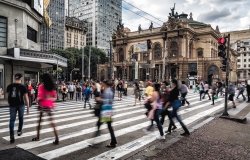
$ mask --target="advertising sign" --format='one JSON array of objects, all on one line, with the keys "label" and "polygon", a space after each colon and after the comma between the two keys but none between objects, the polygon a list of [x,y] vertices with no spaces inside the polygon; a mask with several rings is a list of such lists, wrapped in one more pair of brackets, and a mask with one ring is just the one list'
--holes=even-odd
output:
[{"label": "advertising sign", "polygon": [[134,52],[147,52],[147,43],[145,42],[141,42],[134,45]]},{"label": "advertising sign", "polygon": [[32,0],[32,8],[38,12],[42,17],[43,15],[43,0]]}]

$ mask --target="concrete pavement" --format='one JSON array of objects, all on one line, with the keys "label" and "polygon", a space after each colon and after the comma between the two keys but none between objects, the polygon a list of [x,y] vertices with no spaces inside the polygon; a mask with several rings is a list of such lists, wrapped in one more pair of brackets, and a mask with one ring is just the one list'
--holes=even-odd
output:
[{"label": "concrete pavement", "polygon": [[189,137],[178,137],[174,139],[170,138],[179,134],[178,131],[172,135],[167,135],[165,141],[159,142],[155,142],[146,148],[142,151],[124,159],[151,160],[162,160],[166,159],[171,160],[217,160],[221,159],[228,160],[250,160],[250,110],[250,105],[249,105],[235,115],[240,116],[245,116],[249,118],[246,124],[243,124],[228,120],[217,117],[213,120],[198,129],[193,131]]}]

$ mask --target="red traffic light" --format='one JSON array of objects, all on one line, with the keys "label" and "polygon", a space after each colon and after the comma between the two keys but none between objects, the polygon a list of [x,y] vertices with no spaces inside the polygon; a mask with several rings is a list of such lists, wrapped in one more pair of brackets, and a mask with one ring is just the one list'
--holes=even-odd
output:
[{"label": "red traffic light", "polygon": [[222,37],[223,38],[219,38],[218,41],[219,44],[225,44],[226,42],[226,38]]}]

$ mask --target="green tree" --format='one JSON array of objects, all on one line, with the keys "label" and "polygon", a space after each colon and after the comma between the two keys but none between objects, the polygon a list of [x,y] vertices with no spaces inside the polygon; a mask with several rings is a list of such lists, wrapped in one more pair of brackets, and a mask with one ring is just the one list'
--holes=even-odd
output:
[{"label": "green tree", "polygon": [[[48,52],[51,54],[57,54],[64,57],[68,59],[68,66],[66,70],[67,77],[69,77],[70,71],[72,71],[72,69],[77,68],[81,69],[82,63],[82,49],[72,48],[68,48],[64,50],[60,49],[53,49]],[[108,62],[108,58],[103,50],[93,47],[91,47],[91,61],[90,59],[91,65],[91,78],[97,78],[97,67],[98,63],[101,64]],[[84,47],[84,73],[85,77],[87,76],[88,72],[88,62],[89,52],[90,46],[86,46],[88,47]],[[81,70],[78,74],[79,75],[74,77],[79,79],[81,79],[81,72],[82,74]]]}]

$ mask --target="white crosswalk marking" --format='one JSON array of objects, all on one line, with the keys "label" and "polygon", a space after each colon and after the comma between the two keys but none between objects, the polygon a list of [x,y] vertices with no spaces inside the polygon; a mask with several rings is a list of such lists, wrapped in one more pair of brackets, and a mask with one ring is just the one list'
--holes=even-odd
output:
[{"label": "white crosswalk marking", "polygon": [[[30,115],[25,115],[25,117],[22,136],[15,136],[16,142],[16,146],[29,151],[40,157],[47,159],[54,159],[63,156],[63,160],[72,154],[79,154],[79,160],[81,156],[85,159],[119,159],[135,150],[140,148],[156,140],[156,136],[160,134],[158,130],[146,136],[142,131],[142,129],[148,126],[149,122],[144,113],[146,110],[143,105],[143,102],[134,106],[134,96],[127,96],[121,101],[114,101],[114,113],[112,127],[113,125],[119,146],[117,148],[106,151],[101,149],[99,150],[95,150],[93,155],[89,154],[83,154],[82,150],[89,150],[92,143],[102,144],[104,142],[109,143],[110,135],[107,130],[107,125],[101,125],[101,131],[105,133],[100,136],[93,138],[93,135],[96,130],[95,122],[97,122],[97,118],[93,116],[93,110],[88,109],[88,104],[86,109],[83,108],[84,105],[82,101],[74,102],[76,101],[70,101],[58,103],[54,113],[55,120],[59,134],[60,144],[56,146],[51,144],[54,139],[52,129],[50,126],[50,122],[46,121],[42,123],[41,136],[41,140],[33,142],[31,141],[32,137],[36,135],[36,129],[39,110],[38,112],[36,104],[30,110]],[[179,114],[183,117],[185,123],[188,125],[194,124],[212,113],[222,110],[224,106],[224,99],[222,98],[217,99],[214,106],[211,105],[211,101],[207,100],[199,101],[199,94],[190,93],[187,98],[191,105],[180,108]],[[9,142],[9,130],[8,126],[9,114],[8,108],[0,109],[0,136]],[[128,138],[129,137],[129,142],[120,142],[119,139]],[[248,104],[242,103],[239,108],[242,109]],[[94,106],[94,100],[90,100],[92,106]],[[44,116],[42,120],[48,120],[48,117]],[[18,119],[14,128],[17,129]]]}]

